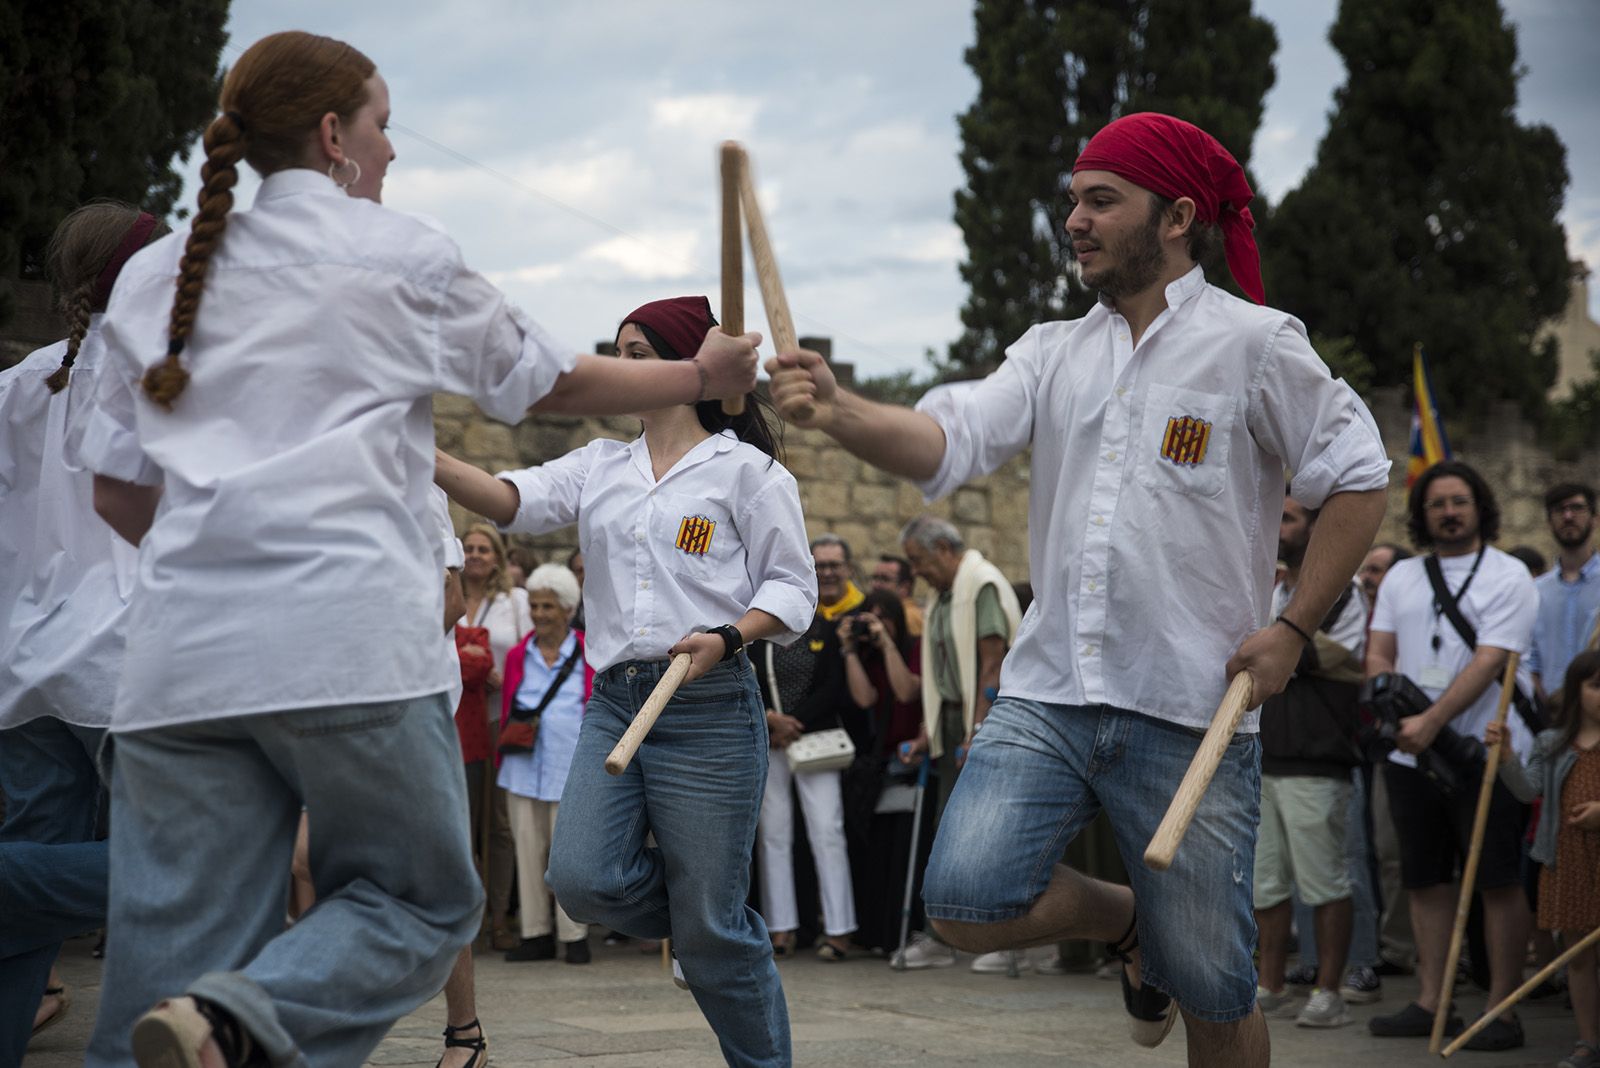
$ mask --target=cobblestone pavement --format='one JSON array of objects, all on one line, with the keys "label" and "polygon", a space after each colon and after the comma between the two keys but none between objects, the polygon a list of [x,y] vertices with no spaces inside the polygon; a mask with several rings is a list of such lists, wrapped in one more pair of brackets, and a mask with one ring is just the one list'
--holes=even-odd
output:
[{"label": "cobblestone pavement", "polygon": [[[1117,985],[1086,974],[1047,976],[1029,972],[1018,978],[970,973],[966,957],[956,967],[894,974],[882,960],[864,957],[830,965],[803,953],[781,965],[791,1014],[796,1065],[1022,1068],[1038,1065],[1104,1066],[1185,1064],[1185,1047],[1181,1025],[1158,1050],[1146,1051],[1128,1041]],[[595,938],[595,963],[579,967],[557,962],[507,964],[497,953],[478,956],[479,1013],[490,1041],[491,1064],[506,1068],[559,1065],[575,1068],[712,1068],[723,1063],[713,1037],[688,993],[675,988],[655,957],[628,946],[602,947]],[[1275,1064],[1296,1066],[1421,1065],[1431,1063],[1424,1040],[1377,1040],[1367,1034],[1368,1017],[1399,1008],[1415,990],[1414,981],[1389,979],[1381,1003],[1352,1008],[1353,1024],[1334,1031],[1299,1029],[1289,1020],[1270,1022]],[[92,938],[70,942],[60,963],[74,1000],[67,1018],[35,1039],[24,1068],[63,1068],[80,1065],[97,998],[100,964],[91,957]],[[1570,1012],[1557,1000],[1528,1006],[1522,1013],[1529,1044],[1522,1050],[1496,1054],[1463,1052],[1451,1060],[1475,1068],[1554,1065],[1570,1048],[1575,1033]],[[441,1050],[444,1002],[439,997],[398,1023],[368,1062],[380,1066],[435,1065]],[[1477,992],[1462,992],[1462,1012],[1477,1013],[1484,999]]]}]

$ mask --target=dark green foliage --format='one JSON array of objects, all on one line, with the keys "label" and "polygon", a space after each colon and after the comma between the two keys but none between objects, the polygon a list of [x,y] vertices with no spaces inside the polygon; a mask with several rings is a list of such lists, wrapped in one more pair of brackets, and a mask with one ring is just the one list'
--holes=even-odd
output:
[{"label": "dark green foliage", "polygon": [[[56,224],[76,206],[96,197],[110,197],[140,205],[158,216],[168,214],[181,190],[181,178],[172,165],[175,156],[185,155],[214,112],[218,86],[218,59],[226,37],[227,0],[9,0],[0,6],[0,279],[37,273],[43,248]],[[10,310],[0,305],[0,323]]]},{"label": "dark green foliage", "polygon": [[1350,337],[1335,338],[1313,335],[1310,340],[1314,350],[1328,366],[1333,377],[1342,379],[1359,393],[1365,394],[1372,384],[1374,370],[1371,360],[1359,349]]},{"label": "dark green foliage", "polygon": [[1574,384],[1569,394],[1550,404],[1541,429],[1543,439],[1560,460],[1576,460],[1584,450],[1600,446],[1600,349],[1589,352],[1590,376]]},{"label": "dark green foliage", "polygon": [[1248,0],[976,0],[976,39],[965,58],[979,78],[978,98],[960,120],[967,185],[956,193],[955,220],[963,231],[969,255],[961,268],[970,293],[962,314],[965,334],[951,346],[948,373],[979,375],[1000,362],[1004,348],[1036,322],[1082,315],[1094,298],[1077,281],[1063,227],[1069,212],[1065,197],[1072,164],[1090,136],[1116,116],[1139,111],[1161,111],[1191,121],[1215,135],[1243,163],[1247,163],[1267,90],[1273,85],[1276,35],[1270,24],[1253,14]]},{"label": "dark green foliage", "polygon": [[1414,342],[1425,344],[1441,409],[1466,413],[1499,398],[1516,399],[1531,413],[1539,410],[1557,369],[1554,344],[1535,342],[1538,326],[1566,306],[1570,278],[1563,229],[1556,220],[1568,181],[1564,148],[1549,127],[1519,125],[1514,116],[1518,80],[1516,37],[1496,0],[1343,0],[1330,39],[1346,61],[1348,75],[1314,165],[1299,188],[1286,196],[1266,228],[1262,244],[1267,286],[1274,304],[1294,313],[1320,334],[1349,337],[1372,361],[1378,386],[1408,383]]}]

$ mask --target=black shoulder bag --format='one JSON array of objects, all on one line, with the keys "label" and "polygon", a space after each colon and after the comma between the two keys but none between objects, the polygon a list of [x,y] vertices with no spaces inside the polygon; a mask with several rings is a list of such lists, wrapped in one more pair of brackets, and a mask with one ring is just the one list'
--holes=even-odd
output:
[{"label": "black shoulder bag", "polygon": [[583,651],[581,641],[575,647],[546,691],[536,708],[530,711],[514,707],[501,732],[498,748],[499,754],[529,753],[533,750],[542,713],[570,675]]}]

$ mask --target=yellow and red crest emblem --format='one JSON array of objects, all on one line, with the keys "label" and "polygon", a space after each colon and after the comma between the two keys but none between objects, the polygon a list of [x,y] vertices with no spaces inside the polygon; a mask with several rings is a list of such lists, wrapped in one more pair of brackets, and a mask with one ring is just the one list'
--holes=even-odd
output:
[{"label": "yellow and red crest emblem", "polygon": [[1211,423],[1192,416],[1176,416],[1169,418],[1166,431],[1163,437],[1161,451],[1162,457],[1178,465],[1191,466],[1200,464],[1205,457],[1212,427]]},{"label": "yellow and red crest emblem", "polygon": [[703,555],[708,552],[716,525],[714,521],[703,515],[683,517],[680,524],[675,545],[680,550],[690,554]]}]

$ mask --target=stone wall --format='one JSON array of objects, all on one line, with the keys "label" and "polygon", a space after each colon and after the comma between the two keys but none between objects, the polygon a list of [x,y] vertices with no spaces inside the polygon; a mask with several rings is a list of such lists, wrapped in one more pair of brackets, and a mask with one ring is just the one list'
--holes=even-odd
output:
[{"label": "stone wall", "polygon": [[[1026,454],[927,509],[916,489],[853,458],[823,434],[790,428],[785,432],[789,467],[799,481],[809,536],[831,530],[849,541],[859,559],[870,562],[880,552],[898,552],[897,533],[906,521],[926,510],[952,519],[971,543],[1015,581],[1027,580],[1029,473]],[[1502,511],[1501,548],[1529,543],[1550,558],[1555,550],[1544,524],[1541,498],[1546,487],[1565,478],[1600,482],[1600,452],[1592,452],[1571,463],[1556,460],[1539,446],[1533,430],[1510,405],[1503,405],[1481,424],[1452,429],[1457,457],[1479,468],[1496,491]],[[542,463],[599,436],[627,440],[638,434],[638,420],[538,417],[513,428],[485,419],[469,400],[439,395],[434,406],[439,447],[491,471]],[[1410,412],[1399,389],[1377,390],[1369,400],[1394,464],[1382,539],[1407,544],[1405,474]],[[533,549],[544,560],[562,560],[576,545],[575,528],[539,537],[513,539]],[[470,521],[465,511],[454,510],[459,527]]]}]

